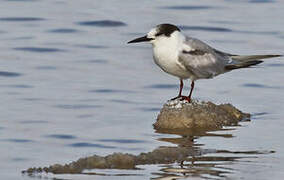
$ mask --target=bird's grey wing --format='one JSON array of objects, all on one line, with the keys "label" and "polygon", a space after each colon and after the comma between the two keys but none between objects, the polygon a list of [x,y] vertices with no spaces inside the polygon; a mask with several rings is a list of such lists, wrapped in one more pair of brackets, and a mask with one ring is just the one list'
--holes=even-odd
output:
[{"label": "bird's grey wing", "polygon": [[179,55],[179,62],[197,79],[207,78],[211,78],[217,75],[225,72],[225,68],[226,64],[228,64],[231,59],[230,60],[229,54],[224,54],[220,52],[222,51],[216,51],[216,50],[205,43],[197,39],[187,37],[187,38],[182,49],[180,50]]},{"label": "bird's grey wing", "polygon": [[[232,54],[220,51],[211,47],[205,43],[197,39],[189,37],[186,37],[185,44],[190,47],[190,51],[185,51],[181,54],[180,59],[181,62],[185,63],[187,68],[195,68],[195,72],[198,69],[203,72],[199,72],[199,74],[203,73],[204,75],[208,75],[208,77],[217,75],[234,69],[245,68],[262,63],[262,59],[277,57],[283,56],[281,55],[240,55]],[[183,54],[188,54],[186,55]]]}]

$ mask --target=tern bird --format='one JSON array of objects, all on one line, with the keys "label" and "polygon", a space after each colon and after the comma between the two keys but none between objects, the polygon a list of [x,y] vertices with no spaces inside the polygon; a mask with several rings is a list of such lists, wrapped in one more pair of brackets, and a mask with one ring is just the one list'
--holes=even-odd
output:
[{"label": "tern bird", "polygon": [[[180,80],[180,87],[178,96],[172,99],[180,98],[182,100],[191,101],[191,97],[194,87],[194,82],[199,79],[208,79],[235,69],[246,68],[264,62],[260,59],[263,59],[282,56],[280,55],[237,55],[224,52],[215,49],[200,40],[183,35],[177,26],[170,24],[159,24],[144,36],[128,42],[129,43],[135,43],[147,41],[151,43],[153,48],[153,57],[155,62],[163,71],[179,78]],[[188,96],[182,96],[183,82],[186,78],[191,80],[191,89]]]}]

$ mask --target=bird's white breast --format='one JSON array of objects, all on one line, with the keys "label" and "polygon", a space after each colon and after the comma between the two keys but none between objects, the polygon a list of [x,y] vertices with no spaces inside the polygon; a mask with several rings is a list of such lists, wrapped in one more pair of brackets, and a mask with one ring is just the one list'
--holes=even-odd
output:
[{"label": "bird's white breast", "polygon": [[184,37],[179,37],[179,34],[174,34],[174,32],[171,38],[165,37],[161,37],[154,43],[153,44],[153,54],[155,63],[164,71],[170,74],[178,77],[182,79],[186,79],[190,77],[192,75],[178,62],[178,58],[181,45],[183,38]]}]

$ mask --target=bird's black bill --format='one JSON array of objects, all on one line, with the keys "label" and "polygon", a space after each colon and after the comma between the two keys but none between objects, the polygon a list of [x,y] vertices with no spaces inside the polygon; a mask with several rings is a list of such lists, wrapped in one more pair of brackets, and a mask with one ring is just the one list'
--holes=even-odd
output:
[{"label": "bird's black bill", "polygon": [[144,37],[137,38],[128,42],[129,43],[135,43],[149,41],[154,40],[151,38],[146,37],[148,36],[142,36]]}]

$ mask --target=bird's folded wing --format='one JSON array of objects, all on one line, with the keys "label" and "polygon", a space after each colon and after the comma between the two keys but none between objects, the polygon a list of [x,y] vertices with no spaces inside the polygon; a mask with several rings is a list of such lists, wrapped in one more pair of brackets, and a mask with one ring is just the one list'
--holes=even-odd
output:
[{"label": "bird's folded wing", "polygon": [[222,60],[218,60],[221,58],[216,55],[216,54],[199,50],[194,50],[190,51],[182,51],[179,55],[179,60],[178,58],[179,63],[183,66],[197,78],[195,79],[206,78],[211,78],[215,76],[224,72],[224,62],[226,62]]},{"label": "bird's folded wing", "polygon": [[193,38],[187,37],[182,50],[180,51],[179,56],[179,63],[182,65],[195,76],[196,76],[197,79],[202,78],[211,78],[217,75],[225,72],[225,65],[231,60],[228,54],[216,50],[205,43],[197,39]]}]

